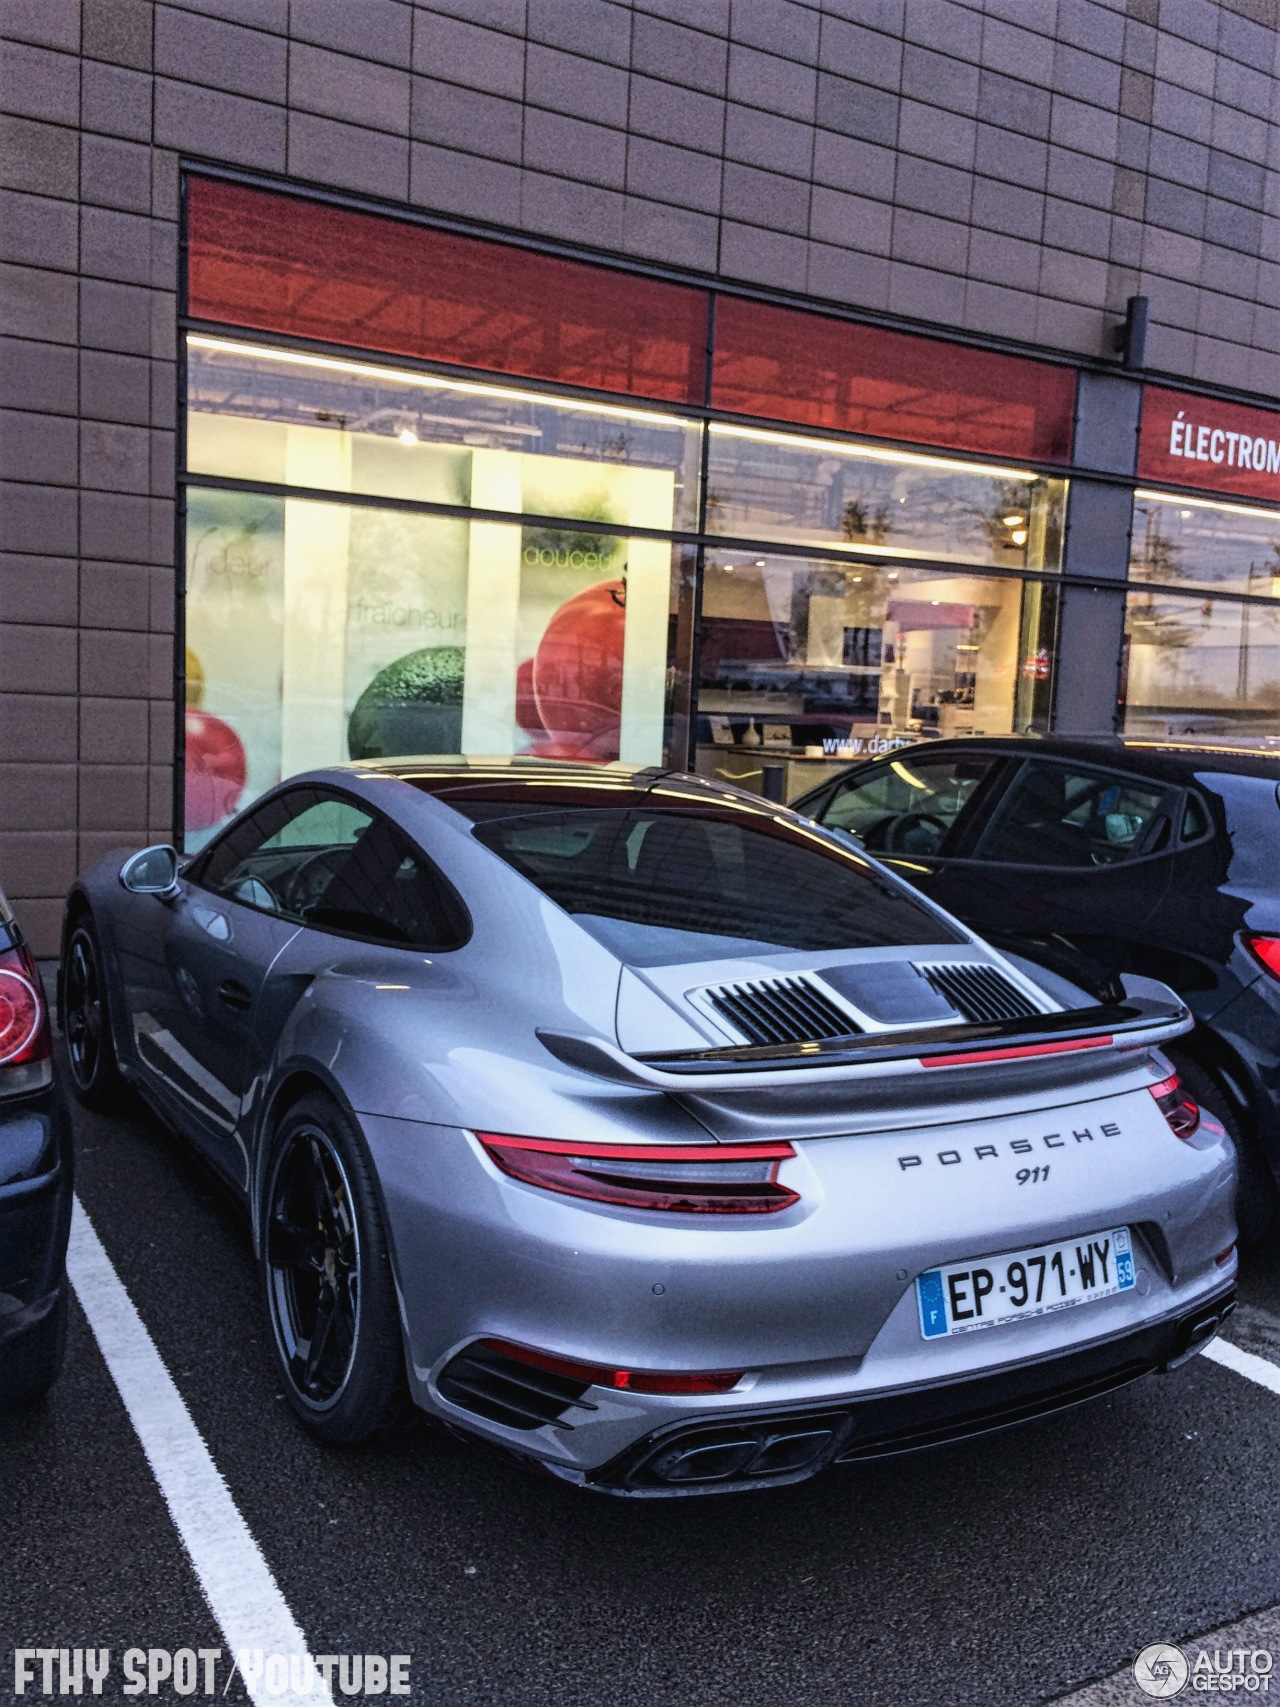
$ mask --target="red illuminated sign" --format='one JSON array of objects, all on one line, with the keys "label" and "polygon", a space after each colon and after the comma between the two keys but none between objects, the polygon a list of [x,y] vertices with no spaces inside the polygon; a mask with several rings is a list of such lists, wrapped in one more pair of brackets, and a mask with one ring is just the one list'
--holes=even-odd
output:
[{"label": "red illuminated sign", "polygon": [[699,404],[704,394],[707,297],[704,291],[238,184],[193,177],[188,184],[188,312],[199,319],[647,398]]},{"label": "red illuminated sign", "polygon": [[1280,413],[1151,386],[1145,389],[1137,469],[1141,478],[1235,495],[1280,501]]},{"label": "red illuminated sign", "polygon": [[1066,367],[742,299],[718,298],[713,365],[713,403],[718,409],[793,423],[1015,459],[1067,461],[1071,455],[1076,373]]}]

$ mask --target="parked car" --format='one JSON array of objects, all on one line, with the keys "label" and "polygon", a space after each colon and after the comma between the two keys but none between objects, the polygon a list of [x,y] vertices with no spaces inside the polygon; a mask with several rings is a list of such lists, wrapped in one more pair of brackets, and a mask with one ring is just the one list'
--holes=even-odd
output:
[{"label": "parked car", "polygon": [[0,891],[0,1410],[31,1403],[43,1397],[58,1375],[64,1356],[68,1303],[65,1263],[72,1198],[72,1151],[65,1105],[53,1089],[48,1015],[38,973],[7,900]]},{"label": "parked car", "polygon": [[1180,1362],[1211,1337],[1233,1305],[1235,1164],[1221,1128],[1201,1118],[1157,1048],[1191,1023],[1184,1005],[1160,984],[1132,978],[1101,1004],[1051,974],[1029,974],[834,834],[727,786],[627,766],[417,760],[318,770],[273,789],[188,860],[165,846],[98,862],[74,886],[67,905],[62,996],[74,1083],[87,1102],[108,1100],[127,1079],[221,1172],[252,1213],[270,1343],[289,1402],[314,1433],[337,1444],[364,1439],[404,1413],[406,1399],[571,1484],[648,1497],[796,1481],[830,1463],[930,1444],[1046,1412]]},{"label": "parked car", "polygon": [[1280,1162],[1280,755],[1226,744],[1048,736],[1043,738],[966,738],[928,743],[847,769],[794,802],[797,808],[828,828],[842,830],[995,945],[1019,952],[1098,993],[1114,990],[1119,974],[1157,977],[1181,994],[1196,1018],[1196,1029],[1169,1051],[1186,1085],[1227,1128],[1241,1155],[1240,1229],[1247,1243],[1261,1238],[1274,1218]]}]

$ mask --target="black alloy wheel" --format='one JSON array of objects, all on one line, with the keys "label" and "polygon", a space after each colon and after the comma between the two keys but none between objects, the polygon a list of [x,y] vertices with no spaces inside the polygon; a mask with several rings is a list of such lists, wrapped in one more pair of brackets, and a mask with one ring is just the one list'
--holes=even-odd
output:
[{"label": "black alloy wheel", "polygon": [[72,1081],[79,1099],[88,1106],[105,1110],[117,1104],[122,1088],[110,1027],[100,950],[90,917],[86,915],[75,925],[65,947],[62,972],[62,997],[63,1017]]},{"label": "black alloy wheel", "polygon": [[293,1409],[313,1432],[334,1444],[355,1444],[397,1422],[408,1410],[402,1341],[387,1248],[364,1144],[342,1111],[328,1097],[310,1095],[289,1110],[275,1136],[266,1175],[261,1261],[266,1305],[277,1364]]}]

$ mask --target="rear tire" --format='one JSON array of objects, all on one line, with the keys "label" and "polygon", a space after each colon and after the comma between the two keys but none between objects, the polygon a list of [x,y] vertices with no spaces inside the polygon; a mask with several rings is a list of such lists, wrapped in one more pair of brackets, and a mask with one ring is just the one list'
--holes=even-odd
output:
[{"label": "rear tire", "polygon": [[411,1416],[400,1321],[386,1235],[374,1186],[372,1165],[359,1131],[331,1098],[315,1092],[288,1109],[271,1142],[266,1171],[260,1263],[264,1302],[277,1369],[292,1408],[309,1431],[330,1444],[354,1446],[390,1429]]},{"label": "rear tire", "polygon": [[62,962],[62,1014],[72,1083],[79,1100],[87,1107],[103,1112],[112,1112],[121,1104],[126,1088],[118,1066],[109,1017],[109,1008],[101,952],[91,916],[87,911],[78,918],[67,939]]},{"label": "rear tire", "polygon": [[0,1348],[0,1409],[14,1409],[35,1404],[44,1398],[60,1372],[64,1360],[68,1317],[67,1285],[64,1281],[58,1300],[48,1315],[17,1338]]},{"label": "rear tire", "polygon": [[1236,1216],[1239,1243],[1244,1250],[1255,1246],[1263,1239],[1274,1222],[1277,1208],[1277,1188],[1270,1171],[1230,1092],[1211,1072],[1197,1061],[1179,1051],[1166,1051],[1185,1085],[1197,1103],[1225,1128],[1236,1152],[1238,1165]]}]

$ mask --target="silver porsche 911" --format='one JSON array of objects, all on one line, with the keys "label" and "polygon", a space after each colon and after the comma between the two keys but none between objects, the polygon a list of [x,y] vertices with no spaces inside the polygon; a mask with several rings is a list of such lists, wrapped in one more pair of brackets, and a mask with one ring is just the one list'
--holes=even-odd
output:
[{"label": "silver porsche 911", "polygon": [[1136,979],[1095,997],[990,948],[839,836],[755,797],[679,773],[541,762],[406,759],[310,772],[268,792],[191,859],[163,847],[101,860],[74,885],[67,907],[59,1002],[77,1091],[101,1106],[128,1081],[231,1183],[250,1208],[272,1346],[291,1405],[322,1439],[354,1443],[419,1408],[569,1483],[633,1497],[750,1489],[803,1479],[824,1466],[943,1442],[1051,1411],[1181,1362],[1211,1337],[1232,1307],[1236,1266],[1231,1145],[1185,1094],[1156,1046],[1188,1028],[1186,1010],[1164,986]]}]

